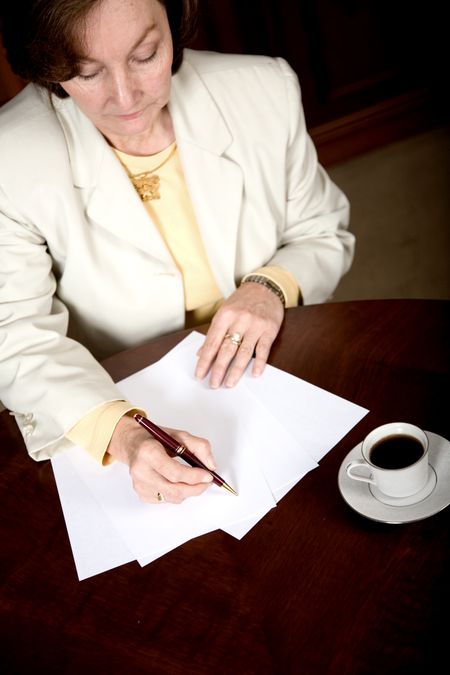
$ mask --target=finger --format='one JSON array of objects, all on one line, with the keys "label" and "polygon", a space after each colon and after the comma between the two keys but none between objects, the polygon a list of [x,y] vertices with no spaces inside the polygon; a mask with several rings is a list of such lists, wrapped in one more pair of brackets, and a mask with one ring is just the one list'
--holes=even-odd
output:
[{"label": "finger", "polygon": [[256,377],[260,376],[263,372],[268,360],[271,348],[275,339],[269,336],[265,335],[261,337],[256,346],[254,363],[252,369],[252,375]]},{"label": "finger", "polygon": [[212,475],[207,471],[203,469],[190,466],[176,458],[169,457],[164,451],[164,456],[160,456],[152,462],[152,469],[158,473],[163,479],[173,484],[197,485],[212,482]]},{"label": "finger", "polygon": [[216,356],[223,345],[225,336],[233,324],[234,314],[231,310],[222,307],[214,317],[203,344],[197,353],[199,357],[195,373],[196,377],[202,379],[207,375]]},{"label": "finger", "polygon": [[251,336],[246,336],[236,353],[232,362],[229,367],[224,383],[226,387],[231,387],[235,386],[245,371],[254,354],[255,338]]},{"label": "finger", "polygon": [[218,388],[222,383],[229,366],[242,346],[236,345],[231,340],[227,339],[223,341],[210,372],[210,384],[211,388]]},{"label": "finger", "polygon": [[198,437],[183,431],[172,431],[173,435],[182,443],[211,470],[216,470],[216,465],[210,444],[205,438]]},{"label": "finger", "polygon": [[190,485],[182,483],[171,483],[160,476],[156,481],[150,484],[144,481],[137,480],[133,482],[133,486],[141,501],[148,503],[158,504],[166,502],[168,503],[179,504],[189,497],[199,496],[208,488],[211,483],[198,483],[194,485]]},{"label": "finger", "polygon": [[202,379],[207,375],[218,352],[222,345],[225,334],[225,329],[218,332],[208,333],[202,346],[198,352],[199,359],[198,360],[195,371],[195,375],[198,379]]},{"label": "finger", "polygon": [[152,440],[141,445],[136,453],[130,466],[130,475],[136,490],[140,495],[145,494],[147,499],[156,495],[158,483],[162,480],[174,483],[195,484],[209,484],[212,479],[211,475],[208,471],[198,468],[193,468],[169,456],[159,442]]},{"label": "finger", "polygon": [[254,347],[255,340],[253,336],[248,334],[241,345],[229,370],[225,383],[226,388],[235,386],[245,371],[253,355],[256,355],[252,369],[252,375],[257,376],[261,375],[267,362],[276,334],[273,336],[266,332],[256,340],[256,347]]}]

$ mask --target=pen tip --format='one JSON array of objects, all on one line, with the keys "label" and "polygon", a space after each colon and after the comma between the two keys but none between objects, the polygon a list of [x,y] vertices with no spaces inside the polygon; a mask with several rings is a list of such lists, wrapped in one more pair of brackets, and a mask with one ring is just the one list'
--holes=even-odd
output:
[{"label": "pen tip", "polygon": [[231,493],[235,495],[236,496],[238,496],[238,492],[236,491],[230,486],[226,483],[224,482],[222,485],[222,487],[229,491]]}]

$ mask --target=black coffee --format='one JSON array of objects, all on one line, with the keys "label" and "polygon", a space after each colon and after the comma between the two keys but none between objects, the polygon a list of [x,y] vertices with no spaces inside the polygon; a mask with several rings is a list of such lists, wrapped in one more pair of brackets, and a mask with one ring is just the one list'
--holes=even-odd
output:
[{"label": "black coffee", "polygon": [[394,435],[384,438],[374,445],[370,452],[370,460],[375,466],[386,469],[400,469],[411,465],[421,458],[424,453],[424,449],[422,443],[415,438],[407,435]]}]

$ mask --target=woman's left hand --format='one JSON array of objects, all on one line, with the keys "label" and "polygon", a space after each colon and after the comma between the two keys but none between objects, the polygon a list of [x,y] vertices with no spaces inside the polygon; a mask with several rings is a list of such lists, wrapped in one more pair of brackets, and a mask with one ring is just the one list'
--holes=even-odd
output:
[{"label": "woman's left hand", "polygon": [[[278,296],[261,284],[251,282],[247,282],[239,287],[221,306],[213,318],[204,343],[198,353],[199,358],[195,373],[196,377],[203,379],[210,371],[210,386],[217,389],[223,382],[226,387],[232,387],[238,382],[254,353],[255,359],[251,374],[258,376],[263,372],[273,343],[280,329],[284,315],[284,307]],[[231,338],[234,334],[236,338],[235,343]]]}]

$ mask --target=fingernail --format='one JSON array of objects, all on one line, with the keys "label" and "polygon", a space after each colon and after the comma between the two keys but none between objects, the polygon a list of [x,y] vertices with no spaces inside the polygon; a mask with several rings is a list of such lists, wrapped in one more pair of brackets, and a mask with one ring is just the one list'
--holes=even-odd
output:
[{"label": "fingernail", "polygon": [[212,482],[213,478],[211,475],[209,475],[205,477],[202,481],[202,482],[207,483],[208,483]]}]

